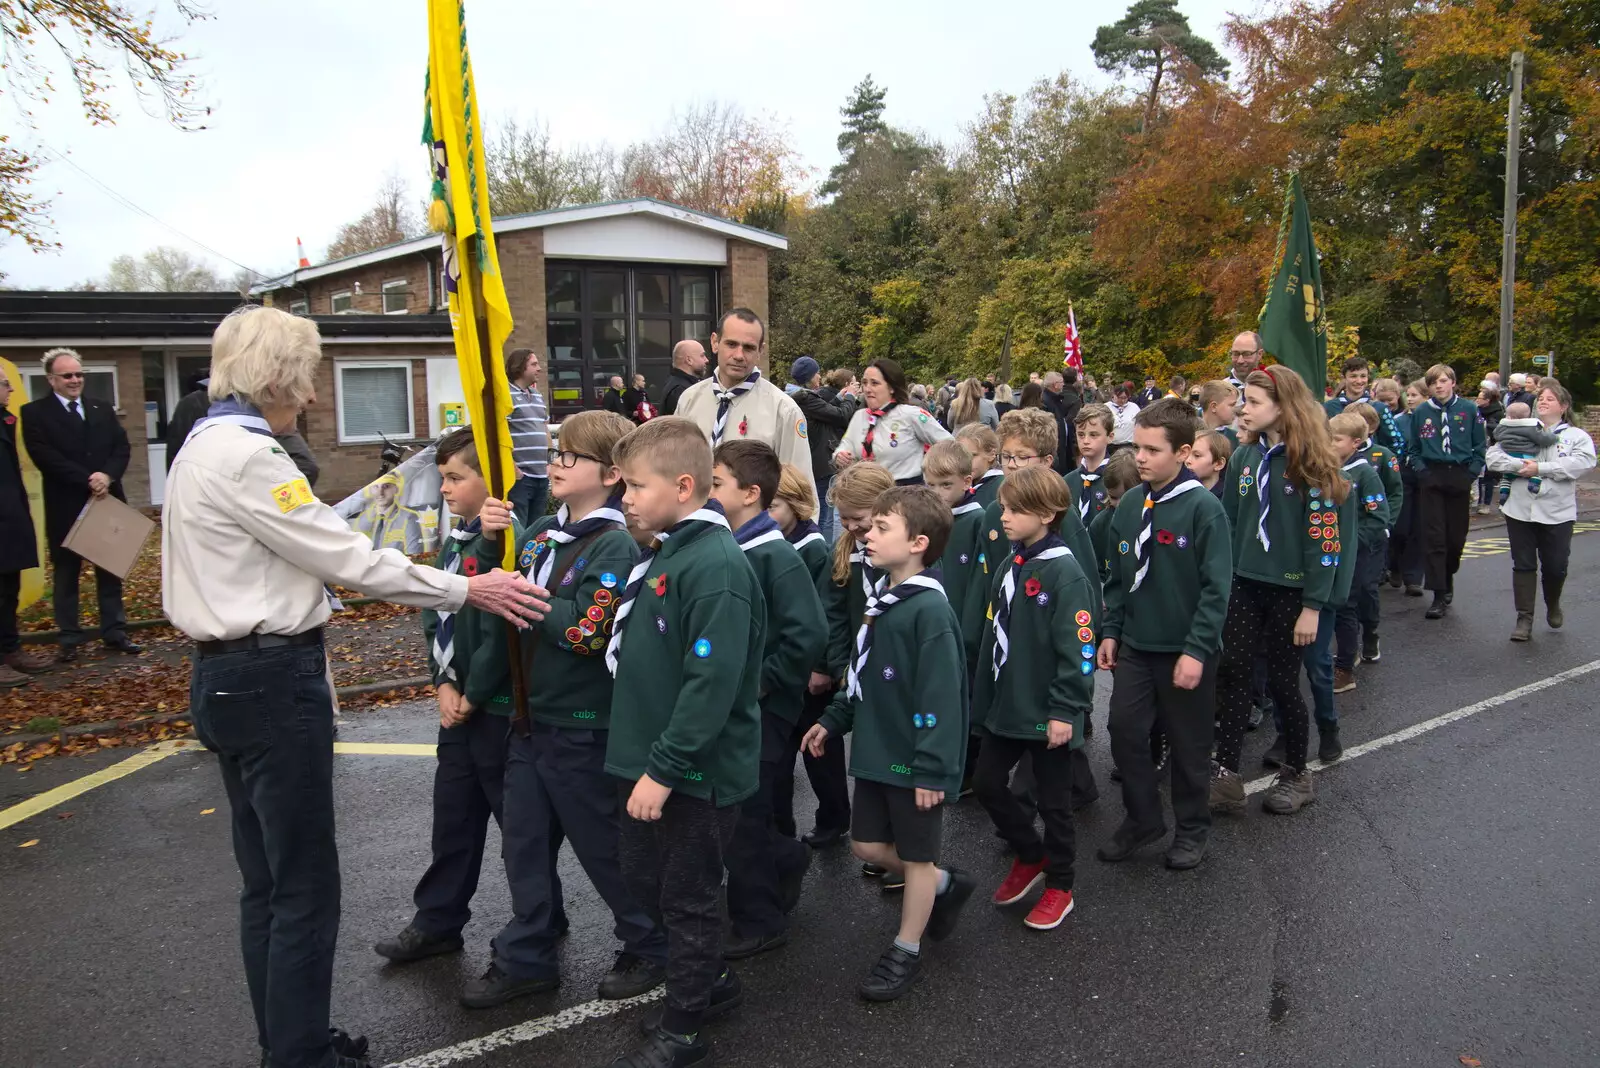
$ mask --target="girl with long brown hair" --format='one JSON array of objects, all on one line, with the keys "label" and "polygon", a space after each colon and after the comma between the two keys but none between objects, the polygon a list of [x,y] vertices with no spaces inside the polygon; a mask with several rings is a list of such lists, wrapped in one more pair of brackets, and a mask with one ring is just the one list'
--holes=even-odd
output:
[{"label": "girl with long brown hair", "polygon": [[[1308,712],[1298,685],[1303,649],[1315,642],[1323,609],[1333,604],[1336,573],[1341,551],[1340,510],[1350,492],[1326,425],[1325,413],[1301,378],[1284,366],[1256,370],[1246,377],[1239,447],[1229,462],[1223,502],[1233,528],[1234,575],[1217,683],[1219,727],[1210,803],[1214,810],[1243,812],[1244,786],[1238,772],[1242,744],[1250,713],[1252,664],[1258,655],[1266,661],[1269,689],[1283,718],[1283,767],[1262,803],[1267,812],[1295,813],[1314,799],[1311,775],[1305,768],[1309,733]],[[1348,552],[1356,552],[1351,528]]]}]

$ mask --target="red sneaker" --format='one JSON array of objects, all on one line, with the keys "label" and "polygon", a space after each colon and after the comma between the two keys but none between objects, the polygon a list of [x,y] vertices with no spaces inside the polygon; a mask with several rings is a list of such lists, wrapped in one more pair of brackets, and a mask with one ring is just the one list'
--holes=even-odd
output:
[{"label": "red sneaker", "polygon": [[1075,906],[1072,891],[1063,891],[1055,889],[1046,889],[1039,901],[1023,921],[1030,928],[1041,930],[1049,930],[1058,927]]},{"label": "red sneaker", "polygon": [[1036,864],[1027,864],[1018,859],[1014,859],[1010,872],[992,896],[993,903],[1001,906],[1013,904],[1031,892],[1044,876],[1044,869],[1046,862],[1042,860]]}]

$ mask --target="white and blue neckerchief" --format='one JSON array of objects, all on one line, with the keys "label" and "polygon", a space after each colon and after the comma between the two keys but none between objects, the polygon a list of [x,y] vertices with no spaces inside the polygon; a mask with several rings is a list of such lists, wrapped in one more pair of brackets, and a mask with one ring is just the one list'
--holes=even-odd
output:
[{"label": "white and blue neckerchief", "polygon": [[1002,581],[1000,596],[996,599],[994,614],[995,647],[993,657],[993,675],[997,681],[1009,655],[1009,636],[1007,632],[1011,605],[1017,588],[1017,580],[1024,566],[1033,561],[1046,561],[1065,556],[1072,557],[1071,551],[1057,535],[1049,533],[1032,546],[1025,548],[1012,542],[1010,567]]},{"label": "white and blue neckerchief", "polygon": [[1256,477],[1259,509],[1257,537],[1264,550],[1270,552],[1271,546],[1268,523],[1272,499],[1270,488],[1271,463],[1273,458],[1285,451],[1285,443],[1279,442],[1264,450],[1256,472]]},{"label": "white and blue neckerchief", "polygon": [[721,442],[733,402],[756,387],[762,376],[758,367],[743,381],[728,389],[721,388],[719,381],[713,377],[712,386],[714,395],[718,403],[711,439],[713,447]]},{"label": "white and blue neckerchief", "polygon": [[1103,460],[1096,470],[1091,472],[1080,465],[1077,470],[1077,474],[1080,480],[1080,490],[1078,494],[1078,508],[1080,520],[1086,524],[1089,522],[1091,509],[1093,504],[1093,495],[1092,490],[1094,483],[1100,480],[1109,464],[1109,460]]},{"label": "white and blue neckerchief", "polygon": [[613,633],[605,653],[605,662],[611,674],[616,675],[625,622],[631,612],[648,570],[664,542],[691,523],[698,522],[712,523],[728,530],[728,524],[720,505],[715,501],[709,501],[706,505],[659,534],[651,541],[630,573],[622,598],[616,608],[613,621]]},{"label": "white and blue neckerchief", "polygon": [[[458,678],[453,663],[453,642],[456,612],[439,609],[433,647],[434,660],[446,678],[453,682]],[[461,571],[464,545],[478,536],[481,531],[481,519],[475,518],[470,522],[449,531],[452,551],[443,569],[446,574],[457,574]]]},{"label": "white and blue neckerchief", "polygon": [[887,574],[879,580],[867,602],[863,620],[858,630],[856,641],[856,654],[847,672],[847,697],[860,699],[863,695],[860,679],[866,667],[873,641],[876,620],[895,605],[921,593],[936,592],[942,597],[946,596],[938,569],[928,569],[885,591],[888,580]]},{"label": "white and blue neckerchief", "polygon": [[785,540],[782,530],[771,516],[763,511],[734,532],[735,541],[743,552],[748,552],[755,547],[772,542]]},{"label": "white and blue neckerchief", "polygon": [[1154,506],[1193,490],[1206,488],[1187,467],[1180,467],[1177,476],[1160,491],[1153,491],[1148,482],[1144,484],[1145,497],[1139,529],[1134,546],[1137,569],[1133,580],[1129,587],[1130,593],[1139,589],[1149,570],[1152,552],[1150,544],[1154,538]]},{"label": "white and blue neckerchief", "polygon": [[874,581],[870,574],[874,569],[870,563],[865,543],[861,541],[855,541],[852,552],[849,558],[849,563],[861,565],[860,573],[864,596],[867,600],[871,599],[874,593]]},{"label": "white and blue neckerchief", "polygon": [[963,515],[976,511],[982,512],[985,508],[976,498],[976,489],[969,489],[963,497],[961,503],[952,507],[952,517]]},{"label": "white and blue neckerchief", "polygon": [[1450,407],[1454,402],[1454,397],[1442,405],[1435,399],[1431,397],[1426,402],[1440,413],[1437,422],[1440,428],[1440,446],[1444,455],[1448,458],[1451,454],[1450,431]]},{"label": "white and blue neckerchief", "polygon": [[560,546],[573,543],[609,526],[625,526],[626,520],[621,507],[621,495],[611,497],[605,505],[579,520],[568,524],[569,509],[564,503],[557,512],[555,525],[545,532],[547,539],[542,551],[543,557],[537,567],[533,580],[535,585],[549,590],[556,556]]},{"label": "white and blue neckerchief", "polygon": [[788,540],[797,550],[806,544],[812,543],[814,541],[826,545],[826,539],[815,522],[810,520],[797,521],[787,536]]}]

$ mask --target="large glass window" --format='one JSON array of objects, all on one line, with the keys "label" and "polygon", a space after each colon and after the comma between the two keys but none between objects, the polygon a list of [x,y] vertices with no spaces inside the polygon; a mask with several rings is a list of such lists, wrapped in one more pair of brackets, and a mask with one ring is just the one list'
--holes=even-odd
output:
[{"label": "large glass window", "polygon": [[715,269],[643,265],[636,266],[555,262],[546,264],[547,318],[547,368],[550,379],[550,403],[553,419],[599,405],[611,377],[616,376],[628,385],[635,373],[645,374],[650,398],[659,403],[670,371],[672,346],[687,337],[708,344],[716,306],[717,281]]},{"label": "large glass window", "polygon": [[336,364],[338,396],[338,426],[340,442],[378,441],[385,437],[392,439],[407,439],[413,436],[413,418],[411,364],[406,362],[341,362]]}]

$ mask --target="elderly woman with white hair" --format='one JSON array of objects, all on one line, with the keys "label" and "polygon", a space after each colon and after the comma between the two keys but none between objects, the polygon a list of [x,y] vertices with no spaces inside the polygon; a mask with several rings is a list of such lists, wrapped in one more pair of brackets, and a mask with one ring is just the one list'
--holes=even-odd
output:
[{"label": "elderly woman with white hair", "polygon": [[168,619],[195,642],[189,707],[201,742],[217,754],[232,813],[232,838],[244,886],[240,899],[242,952],[263,1058],[275,1068],[362,1068],[367,1044],[328,1027],[333,958],[340,916],[340,883],[332,795],[333,695],[321,628],[337,605],[326,584],[338,583],[372,596],[438,611],[442,620],[467,604],[519,623],[536,620],[549,608],[519,574],[497,571],[468,577],[414,564],[394,550],[377,550],[313,495],[306,480],[272,435],[290,430],[312,393],[321,342],[314,323],[272,308],[247,307],[230,314],[214,332],[207,416],[196,424],[168,473],[162,535],[163,601]]}]

